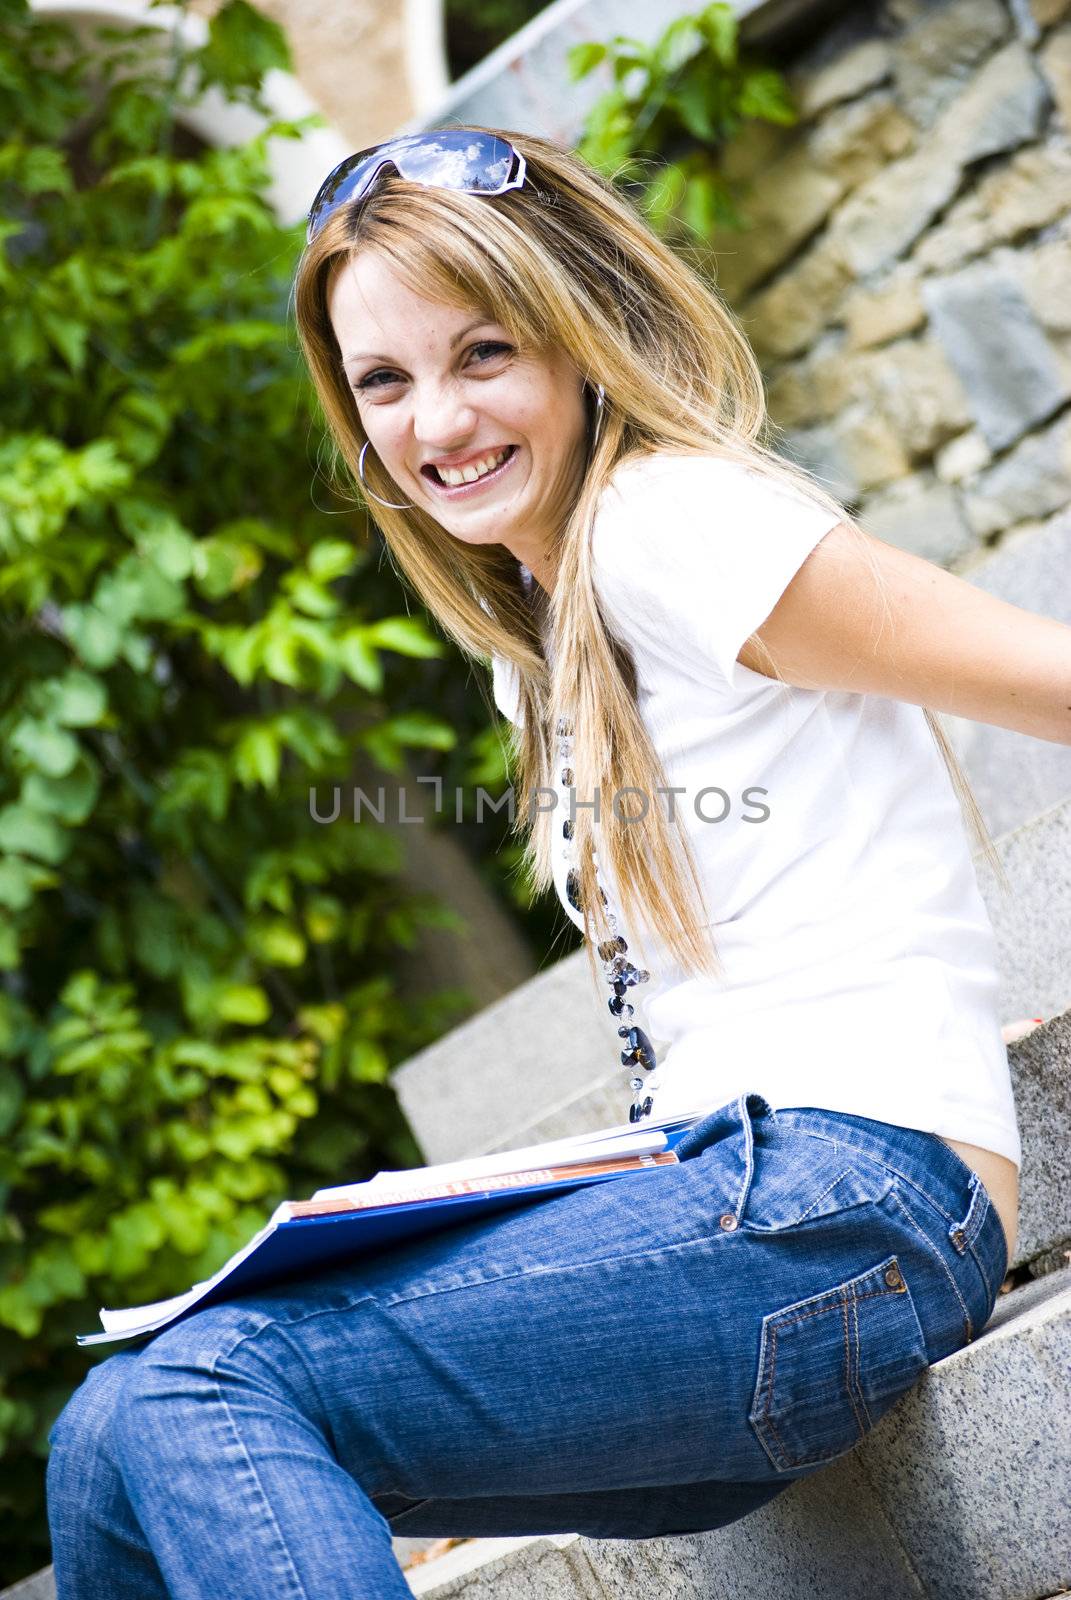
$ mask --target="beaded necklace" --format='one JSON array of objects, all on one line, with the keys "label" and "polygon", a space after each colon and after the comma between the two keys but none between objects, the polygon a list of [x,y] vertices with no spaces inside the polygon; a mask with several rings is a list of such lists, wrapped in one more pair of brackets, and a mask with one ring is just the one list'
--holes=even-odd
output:
[{"label": "beaded necklace", "polygon": [[[593,863],[611,937],[598,945],[598,953],[611,993],[607,1009],[618,1024],[617,1034],[626,1043],[620,1054],[621,1065],[632,1069],[629,1085],[634,1097],[627,1120],[634,1124],[649,1116],[654,1103],[651,1091],[658,1088],[657,1057],[649,1037],[641,1027],[631,1022],[636,1009],[626,998],[630,989],[649,980],[651,973],[634,965],[628,958],[628,944],[620,931],[620,924],[599,876],[597,852],[593,850]],[[573,749],[573,725],[566,717],[559,717],[556,726],[558,765],[556,770],[557,802],[562,801],[566,810],[575,775],[569,763]],[[574,827],[567,815],[560,830],[563,841],[560,852],[566,868],[566,896],[573,909],[583,916],[579,895],[580,879],[575,863]],[[520,563],[520,573],[525,592],[530,598],[534,579],[528,568]]]}]

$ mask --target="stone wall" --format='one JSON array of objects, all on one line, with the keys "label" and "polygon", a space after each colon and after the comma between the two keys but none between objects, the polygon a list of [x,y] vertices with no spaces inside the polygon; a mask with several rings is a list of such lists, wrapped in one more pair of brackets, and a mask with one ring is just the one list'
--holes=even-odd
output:
[{"label": "stone wall", "polygon": [[1071,0],[888,0],[853,10],[793,57],[785,70],[805,113],[794,129],[751,128],[729,153],[729,172],[746,186],[741,206],[752,221],[748,232],[716,240],[718,284],[740,317],[766,373],[771,417],[782,430],[781,447],[807,465],[876,535],[958,571],[969,570],[992,544],[1043,527],[1071,496]]}]

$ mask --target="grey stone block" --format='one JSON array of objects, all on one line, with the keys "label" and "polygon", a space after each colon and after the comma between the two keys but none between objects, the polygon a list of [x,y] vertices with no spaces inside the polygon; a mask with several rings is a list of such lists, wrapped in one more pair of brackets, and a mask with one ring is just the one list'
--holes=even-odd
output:
[{"label": "grey stone block", "polygon": [[916,1600],[920,1593],[908,1563],[873,1493],[857,1472],[848,1476],[838,1463],[791,1488],[764,1508],[716,1532],[642,1541],[581,1540],[607,1600],[672,1597],[676,1600],[734,1600],[757,1593],[756,1578],[761,1574],[761,1591],[782,1600],[811,1600],[818,1594],[837,1600]]},{"label": "grey stone block", "polygon": [[1027,519],[1042,518],[1064,510],[1071,499],[1071,416],[1065,410],[1054,422],[1027,435],[1007,453],[965,486],[964,510],[968,522],[978,539],[1003,531]]},{"label": "grey stone block", "polygon": [[[519,1145],[526,1131],[560,1111],[567,1111],[581,1091],[605,1080],[616,1058],[600,995],[588,978],[587,957],[581,949],[554,965],[406,1061],[390,1079],[428,1162],[441,1162]],[[620,1107],[610,1121],[620,1120]]]},{"label": "grey stone block", "polygon": [[876,537],[930,561],[949,567],[970,555],[977,547],[979,541],[962,515],[959,498],[952,486],[936,479],[926,470],[896,482],[868,497],[862,504],[859,515],[861,526]]},{"label": "grey stone block", "polygon": [[56,1600],[56,1590],[53,1567],[50,1565],[0,1592],[0,1600]]},{"label": "grey stone block", "polygon": [[996,841],[996,850],[1012,890],[1006,896],[984,857],[974,857],[978,881],[995,932],[1001,981],[1001,1009],[1004,1017],[1055,1016],[1071,1004],[1071,803],[1066,800]]},{"label": "grey stone block", "polygon": [[915,1389],[887,1416],[860,1450],[860,1470],[875,1491],[927,1595],[946,1600],[978,1600],[979,1596],[1026,1597],[1049,1594],[1071,1582],[1071,1382],[1071,1268],[1005,1296],[983,1336],[930,1369]]},{"label": "grey stone block", "polygon": [[1034,316],[1021,288],[1009,272],[988,262],[973,264],[950,276],[923,279],[919,289],[931,319],[931,325],[962,382],[975,421],[992,450],[1004,450],[1034,426],[1048,419],[1071,396],[1071,384],[1054,348]]},{"label": "grey stone block", "polygon": [[510,1600],[606,1600],[606,1594],[595,1577],[576,1534],[522,1538],[483,1539],[459,1546],[406,1576],[414,1594],[430,1600],[504,1600],[508,1596]]},{"label": "grey stone block", "polygon": [[[1039,739],[1004,728],[947,715],[942,719],[951,743],[965,767],[989,830],[996,839],[1071,795],[1071,746]],[[1024,532],[962,572],[962,576],[981,589],[1016,606],[1066,624],[1071,624],[1071,588],[1066,577],[1071,564],[1071,515],[1063,511],[1037,530]]]}]

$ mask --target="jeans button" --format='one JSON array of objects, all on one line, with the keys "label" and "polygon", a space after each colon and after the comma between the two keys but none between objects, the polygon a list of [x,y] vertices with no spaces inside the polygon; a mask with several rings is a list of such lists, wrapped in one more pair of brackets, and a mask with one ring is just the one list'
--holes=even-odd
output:
[{"label": "jeans button", "polygon": [[732,1214],[725,1214],[720,1219],[720,1225],[724,1230],[729,1231],[736,1229],[738,1225],[737,1218]]},{"label": "jeans button", "polygon": [[892,1265],[886,1271],[884,1275],[885,1282],[890,1288],[897,1289],[903,1289],[904,1285],[903,1280],[897,1267]]}]

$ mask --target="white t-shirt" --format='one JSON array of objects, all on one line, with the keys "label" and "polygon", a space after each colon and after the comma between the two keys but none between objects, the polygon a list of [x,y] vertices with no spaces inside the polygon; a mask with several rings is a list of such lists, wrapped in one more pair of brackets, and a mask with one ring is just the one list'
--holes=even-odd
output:
[{"label": "white t-shirt", "polygon": [[[653,927],[626,926],[615,885],[599,851],[599,873],[633,958],[652,975],[627,993],[660,1058],[653,1117],[712,1109],[754,1089],[776,1107],[811,1106],[857,1114],[975,1144],[1021,1164],[1021,1145],[1000,1021],[995,936],[979,890],[961,808],[921,707],[872,694],[802,690],[753,672],[735,659],[837,516],[735,462],[666,453],[620,467],[601,497],[591,534],[595,586],[608,627],[630,647],[637,670],[639,712],[657,749],[694,851],[727,980],[689,977],[671,960]],[[494,699],[507,718],[519,720],[514,668],[494,656]],[[555,842],[555,887],[572,922],[583,923],[565,897],[565,862]],[[608,1050],[621,1049],[607,1010]],[[578,774],[577,799],[592,799]]]}]

